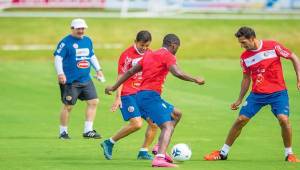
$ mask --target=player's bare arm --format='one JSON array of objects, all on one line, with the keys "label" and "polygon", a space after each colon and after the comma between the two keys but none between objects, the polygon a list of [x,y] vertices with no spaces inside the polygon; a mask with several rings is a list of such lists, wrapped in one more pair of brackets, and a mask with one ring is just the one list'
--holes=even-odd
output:
[{"label": "player's bare arm", "polygon": [[137,73],[141,71],[142,71],[142,66],[139,64],[136,65],[123,74],[116,82],[113,86],[109,86],[105,88],[105,93],[109,95],[111,95],[111,92],[115,91],[118,88],[127,80],[132,76]]},{"label": "player's bare arm", "polygon": [[203,85],[205,82],[205,80],[203,78],[199,77],[195,78],[190,76],[185,73],[176,65],[171,65],[169,69],[172,74],[173,75],[178,78],[185,81],[188,81],[196,83],[199,85]]},{"label": "player's bare arm", "polygon": [[296,72],[297,80],[297,87],[299,91],[300,89],[300,61],[296,54],[293,53],[291,56],[291,60],[293,64],[295,72]]},{"label": "player's bare arm", "polygon": [[242,103],[243,99],[244,98],[246,94],[249,89],[251,81],[251,77],[250,74],[245,73],[244,72],[243,77],[241,84],[241,88],[239,96],[237,100],[232,104],[231,103],[231,108],[232,110],[236,110],[238,109],[240,104]]},{"label": "player's bare arm", "polygon": [[[117,91],[114,103],[112,104],[111,109],[112,112],[115,112],[117,109],[122,107],[121,97],[121,93],[123,85],[123,83],[117,90]],[[119,80],[122,75],[118,75],[117,80]]]}]

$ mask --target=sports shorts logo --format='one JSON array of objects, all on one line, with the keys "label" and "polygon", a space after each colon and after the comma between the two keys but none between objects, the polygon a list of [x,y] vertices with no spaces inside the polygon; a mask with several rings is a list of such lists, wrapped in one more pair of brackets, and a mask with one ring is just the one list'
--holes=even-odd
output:
[{"label": "sports shorts logo", "polygon": [[79,61],[77,64],[77,67],[83,69],[91,67],[90,66],[90,65],[89,61],[85,60],[81,60],[83,61]]},{"label": "sports shorts logo", "polygon": [[132,113],[133,111],[134,113],[135,108],[133,106],[129,106],[128,108],[128,112]]},{"label": "sports shorts logo", "polygon": [[243,105],[244,107],[248,105],[248,102],[246,100]]},{"label": "sports shorts logo", "polygon": [[167,107],[165,103],[162,103],[162,105],[164,108],[168,108]]},{"label": "sports shorts logo", "polygon": [[72,100],[72,96],[67,96],[65,97],[67,101],[71,101]]},{"label": "sports shorts logo", "polygon": [[76,43],[74,43],[73,46],[73,48],[77,49],[78,48],[78,44]]}]

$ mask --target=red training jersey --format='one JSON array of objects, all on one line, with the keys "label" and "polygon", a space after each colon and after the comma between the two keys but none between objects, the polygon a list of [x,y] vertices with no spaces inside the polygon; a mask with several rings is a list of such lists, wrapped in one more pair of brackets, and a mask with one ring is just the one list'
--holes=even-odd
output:
[{"label": "red training jersey", "polygon": [[[121,55],[119,59],[118,66],[118,73],[119,75],[123,74],[130,69],[140,61],[146,53],[150,52],[152,50],[148,50],[143,54],[139,53],[135,47],[134,45],[125,50]],[[139,72],[134,75],[126,81],[123,83],[123,87],[121,92],[121,96],[131,95],[137,93],[137,92],[139,89],[142,79],[142,72]]]},{"label": "red training jersey", "polygon": [[291,51],[280,44],[278,42],[274,41],[261,40],[260,47],[256,50],[247,50],[242,53],[241,58],[241,65],[243,69],[243,74],[250,74],[252,79],[252,92],[257,93],[269,94],[280,91],[286,89],[286,87],[283,75],[282,66],[280,58],[282,57],[287,59],[291,59]]},{"label": "red training jersey", "polygon": [[175,65],[176,63],[176,57],[165,48],[162,48],[158,50],[148,54],[144,56],[144,58],[140,61],[140,65],[142,66],[143,77],[142,82],[140,88],[140,90],[152,90],[157,92],[161,94],[163,85],[167,75],[169,71],[170,66]]}]

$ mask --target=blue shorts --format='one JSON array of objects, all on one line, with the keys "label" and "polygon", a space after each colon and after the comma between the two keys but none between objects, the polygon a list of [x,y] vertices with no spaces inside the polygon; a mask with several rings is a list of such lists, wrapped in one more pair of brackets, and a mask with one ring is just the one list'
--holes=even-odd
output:
[{"label": "blue shorts", "polygon": [[240,111],[240,115],[243,115],[249,118],[252,118],[263,106],[270,105],[273,113],[276,116],[280,114],[284,114],[288,116],[289,116],[289,99],[288,95],[287,90],[283,90],[283,91],[276,92],[269,94],[260,94],[251,92],[249,96],[247,98]]},{"label": "blue shorts", "polygon": [[174,106],[165,101],[161,98],[160,94],[154,91],[146,90],[145,91],[141,91],[137,93],[137,103],[141,111],[145,112],[153,122],[157,124],[158,126],[168,121],[174,120],[172,118],[172,114],[174,110]]},{"label": "blue shorts", "polygon": [[137,117],[141,117],[146,120],[149,117],[143,112],[141,112],[137,104],[136,97],[136,96],[134,93],[133,95],[121,96],[122,108],[120,108],[124,121],[127,121],[131,119],[132,118]]}]

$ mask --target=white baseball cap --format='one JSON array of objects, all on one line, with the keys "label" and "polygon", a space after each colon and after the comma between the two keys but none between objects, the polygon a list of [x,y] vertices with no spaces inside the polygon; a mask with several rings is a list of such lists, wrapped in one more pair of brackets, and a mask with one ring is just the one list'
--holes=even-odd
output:
[{"label": "white baseball cap", "polygon": [[84,19],[78,18],[74,19],[73,19],[71,23],[71,28],[77,29],[78,28],[88,28],[88,27]]}]

